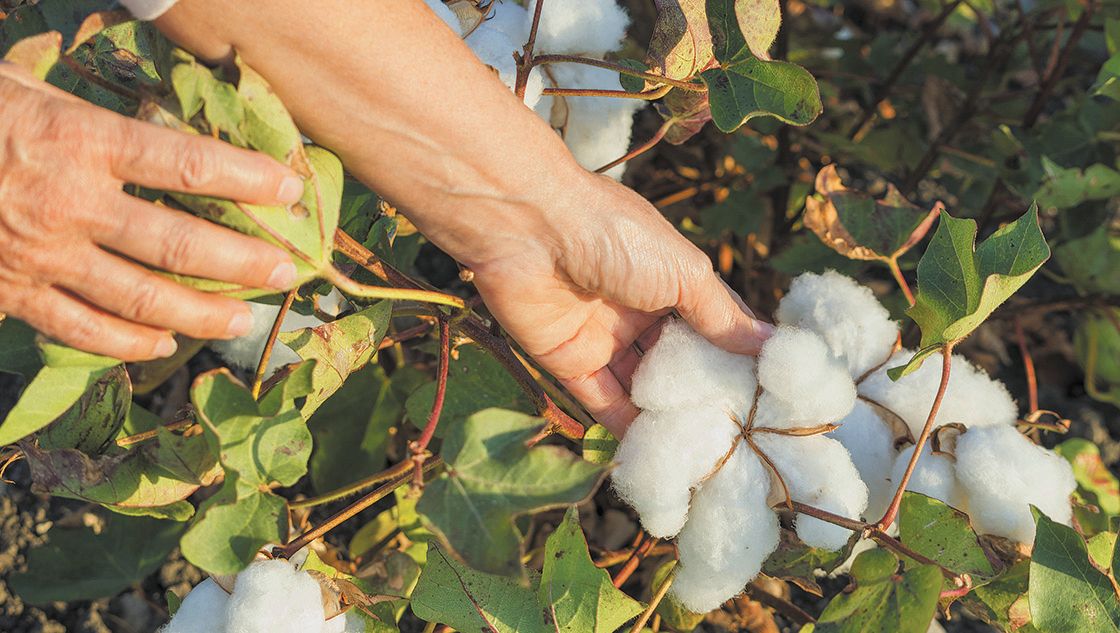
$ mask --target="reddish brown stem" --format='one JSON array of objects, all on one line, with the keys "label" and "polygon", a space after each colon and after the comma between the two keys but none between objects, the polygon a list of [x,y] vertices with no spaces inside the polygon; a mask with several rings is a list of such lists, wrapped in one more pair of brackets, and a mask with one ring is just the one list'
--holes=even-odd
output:
[{"label": "reddish brown stem", "polygon": [[646,100],[656,100],[669,92],[673,86],[663,86],[663,87],[651,90],[639,92],[630,92],[623,90],[566,88],[546,88],[542,93],[547,96],[580,97],[599,97]]},{"label": "reddish brown stem", "polygon": [[915,298],[910,287],[901,270],[898,263],[897,258],[893,257],[886,262],[895,280],[898,284],[901,290],[905,296],[910,306],[915,305]]},{"label": "reddish brown stem", "polygon": [[1033,358],[1027,345],[1025,334],[1020,318],[1017,315],[1014,320],[1014,325],[1017,342],[1023,362],[1028,386],[1029,409],[1029,413],[1033,413],[1039,409],[1038,386]]},{"label": "reddish brown stem", "polygon": [[640,563],[659,540],[653,537],[646,536],[643,541],[634,551],[630,557],[612,580],[612,584],[619,589],[632,575],[637,569]]},{"label": "reddish brown stem", "polygon": [[534,10],[530,31],[520,59],[515,80],[515,93],[518,98],[523,101],[529,75],[534,65],[534,50],[543,8],[544,0],[537,0]]},{"label": "reddish brown stem", "polygon": [[1073,27],[1068,38],[1059,55],[1044,79],[1034,100],[1024,116],[1022,127],[1029,129],[1036,123],[1054,88],[1064,73],[1067,66],[1078,43],[1087,30],[1094,12],[1094,3],[1090,0]]},{"label": "reddish brown stem", "polygon": [[440,418],[445,398],[450,360],[450,329],[448,318],[444,316],[439,316],[440,347],[436,386],[436,390],[431,410],[420,438],[410,444],[411,460],[414,464],[413,483],[414,489],[420,489],[423,485],[423,468],[427,455],[427,448],[433,437]]},{"label": "reddish brown stem", "polygon": [[931,433],[935,419],[948,386],[951,368],[953,342],[948,342],[941,347],[942,367],[940,384],[926,421],[921,433],[917,439],[911,458],[889,506],[882,518],[874,525],[878,531],[884,531],[892,524],[896,517],[900,506],[903,494],[915,469],[923,448]]},{"label": "reddish brown stem", "polygon": [[670,120],[666,120],[660,127],[654,135],[650,139],[634,148],[621,157],[595,170],[598,173],[603,173],[617,166],[635,158],[655,147],[665,136],[674,123]]},{"label": "reddish brown stem", "polygon": [[251,392],[254,399],[259,397],[266,371],[284,319],[297,295],[297,289],[293,289],[286,294],[276,316],[255,371],[251,388]]},{"label": "reddish brown stem", "polygon": [[621,74],[644,79],[651,82],[670,86],[693,92],[708,92],[705,85],[671,78],[653,73],[642,71],[616,63],[605,60],[567,55],[541,55],[535,57],[532,61],[533,66],[552,63],[574,63],[598,67],[617,72]]}]

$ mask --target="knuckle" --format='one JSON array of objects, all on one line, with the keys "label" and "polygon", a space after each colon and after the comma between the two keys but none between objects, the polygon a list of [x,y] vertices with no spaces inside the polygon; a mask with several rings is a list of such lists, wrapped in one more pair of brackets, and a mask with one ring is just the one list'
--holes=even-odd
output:
[{"label": "knuckle", "polygon": [[124,307],[123,316],[133,321],[144,322],[150,319],[157,311],[159,307],[160,295],[158,286],[150,282],[145,282],[137,285],[133,290]]},{"label": "knuckle", "polygon": [[191,262],[196,250],[197,241],[193,233],[180,223],[176,222],[169,227],[164,239],[164,246],[159,255],[157,265],[164,270],[175,272],[179,272]]},{"label": "knuckle", "polygon": [[214,163],[210,154],[202,144],[192,139],[184,145],[179,158],[180,162],[179,175],[183,189],[189,191],[200,189],[210,184],[215,179]]}]

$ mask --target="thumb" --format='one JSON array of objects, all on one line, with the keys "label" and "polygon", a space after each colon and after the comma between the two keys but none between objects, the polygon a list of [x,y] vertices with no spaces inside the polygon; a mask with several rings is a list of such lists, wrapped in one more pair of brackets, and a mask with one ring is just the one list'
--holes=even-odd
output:
[{"label": "thumb", "polygon": [[773,331],[773,326],[756,318],[738,294],[725,283],[714,270],[709,268],[706,273],[682,289],[681,298],[676,308],[681,317],[698,333],[715,345],[733,353],[748,354],[757,354],[763,343]]}]

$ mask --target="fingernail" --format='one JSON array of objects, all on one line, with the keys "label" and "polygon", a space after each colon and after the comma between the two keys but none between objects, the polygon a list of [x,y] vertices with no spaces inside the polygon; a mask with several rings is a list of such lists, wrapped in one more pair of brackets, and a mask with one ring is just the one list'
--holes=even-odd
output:
[{"label": "fingernail", "polygon": [[248,311],[243,311],[235,315],[229,322],[227,326],[227,335],[231,337],[237,337],[245,335],[252,329],[254,321],[252,314]]},{"label": "fingernail", "polygon": [[296,175],[292,175],[284,178],[281,183],[277,194],[278,200],[285,204],[292,204],[300,200],[304,192],[304,184],[303,179]]},{"label": "fingernail", "polygon": [[173,338],[167,337],[159,340],[154,350],[155,355],[160,358],[164,358],[172,356],[177,350],[177,343]]},{"label": "fingernail", "polygon": [[758,338],[762,340],[768,339],[773,333],[775,329],[775,326],[767,322],[755,319],[754,323],[755,333]]},{"label": "fingernail", "polygon": [[288,289],[297,281],[297,270],[295,264],[289,261],[280,264],[275,267],[268,278],[267,283],[269,287],[277,289]]}]

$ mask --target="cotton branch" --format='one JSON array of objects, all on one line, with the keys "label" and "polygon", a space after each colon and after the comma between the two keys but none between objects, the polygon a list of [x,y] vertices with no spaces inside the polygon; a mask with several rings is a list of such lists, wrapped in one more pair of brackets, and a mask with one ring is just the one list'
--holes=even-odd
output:
[{"label": "cotton branch", "polygon": [[411,460],[414,465],[413,482],[413,487],[417,492],[423,485],[423,468],[427,455],[427,448],[438,425],[445,398],[450,360],[450,329],[447,317],[440,315],[439,320],[440,344],[436,390],[431,410],[420,438],[409,445]]},{"label": "cotton branch", "polygon": [[255,371],[251,387],[251,394],[254,399],[259,398],[262,384],[273,349],[275,345],[283,322],[297,295],[298,288],[293,288],[286,296],[278,311],[271,329],[267,338]]}]

